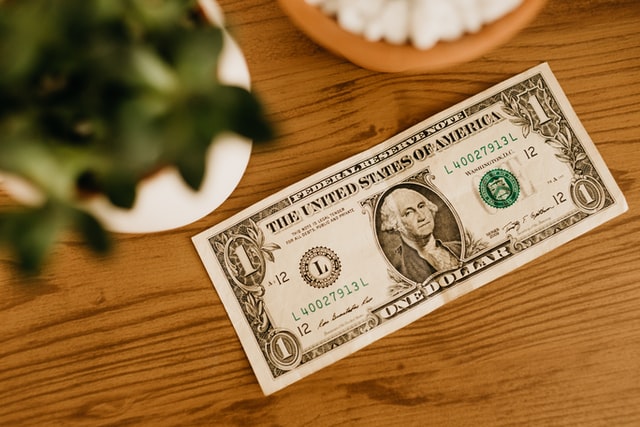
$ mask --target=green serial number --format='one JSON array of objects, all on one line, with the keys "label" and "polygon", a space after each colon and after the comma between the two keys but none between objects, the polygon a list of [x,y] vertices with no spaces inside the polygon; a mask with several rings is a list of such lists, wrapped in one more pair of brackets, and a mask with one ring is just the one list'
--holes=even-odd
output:
[{"label": "green serial number", "polygon": [[[357,281],[354,281],[329,292],[325,295],[299,308],[299,314],[302,316],[308,316],[329,306],[335,302],[343,299],[348,296],[357,292],[367,286],[370,285],[361,278]],[[294,320],[297,321],[302,320],[295,311],[291,313]]]},{"label": "green serial number", "polygon": [[[503,149],[511,143],[518,141],[518,138],[513,136],[510,132],[508,135],[504,135],[499,138],[476,149],[472,152],[460,157],[460,159],[452,161],[452,167],[455,169],[459,169],[480,160],[489,155]],[[448,175],[453,173],[453,171],[449,169],[448,165],[443,166]]]}]

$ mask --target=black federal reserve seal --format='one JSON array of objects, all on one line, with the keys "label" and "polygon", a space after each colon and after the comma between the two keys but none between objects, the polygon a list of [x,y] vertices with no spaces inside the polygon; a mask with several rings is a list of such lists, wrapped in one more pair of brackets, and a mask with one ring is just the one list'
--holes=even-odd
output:
[{"label": "black federal reserve seal", "polygon": [[318,288],[324,288],[329,286],[337,280],[340,274],[341,268],[341,264],[337,255],[331,250],[325,247],[316,247],[307,251],[300,260],[299,266],[301,275],[305,282],[311,286]]},{"label": "black federal reserve seal", "polygon": [[520,187],[516,178],[511,172],[503,169],[494,169],[489,171],[483,176],[479,185],[479,190],[482,200],[487,204],[495,208],[505,208],[514,204],[519,197]]}]

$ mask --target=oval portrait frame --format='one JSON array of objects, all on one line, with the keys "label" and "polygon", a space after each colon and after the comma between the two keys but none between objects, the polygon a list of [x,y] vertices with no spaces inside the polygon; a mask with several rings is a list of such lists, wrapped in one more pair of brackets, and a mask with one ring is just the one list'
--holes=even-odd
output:
[{"label": "oval portrait frame", "polygon": [[392,260],[394,258],[393,253],[401,243],[401,239],[397,233],[386,231],[382,231],[380,210],[386,198],[396,190],[401,189],[407,189],[415,191],[437,206],[438,210],[435,215],[433,235],[437,239],[444,242],[451,241],[461,242],[461,249],[458,258],[462,260],[465,253],[465,242],[463,228],[459,217],[450,202],[438,191],[432,187],[416,182],[403,182],[390,187],[380,194],[376,202],[373,213],[373,223],[376,243],[390,269],[396,272],[396,274],[403,278],[409,283],[416,284],[420,282],[407,277],[396,269]]}]

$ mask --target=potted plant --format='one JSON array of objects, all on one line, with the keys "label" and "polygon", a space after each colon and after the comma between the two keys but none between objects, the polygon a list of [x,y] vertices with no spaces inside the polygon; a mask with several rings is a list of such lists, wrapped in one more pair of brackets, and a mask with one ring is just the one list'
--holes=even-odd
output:
[{"label": "potted plant", "polygon": [[110,247],[109,234],[97,218],[81,201],[101,193],[115,206],[126,208],[134,205],[137,184],[167,166],[174,166],[190,188],[198,189],[205,174],[207,149],[216,135],[230,131],[256,141],[267,141],[273,133],[256,96],[244,88],[222,83],[215,73],[223,41],[222,29],[206,20],[200,2],[177,0],[0,0],[0,170],[28,182],[39,194],[37,205],[0,210],[0,244],[11,247],[24,271],[38,271],[62,230],[73,229],[81,233],[91,248],[103,253]]}]

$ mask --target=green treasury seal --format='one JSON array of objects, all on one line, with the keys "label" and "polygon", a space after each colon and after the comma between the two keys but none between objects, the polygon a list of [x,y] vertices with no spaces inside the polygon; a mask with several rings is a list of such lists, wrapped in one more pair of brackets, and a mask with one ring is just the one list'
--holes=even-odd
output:
[{"label": "green treasury seal", "polygon": [[482,200],[487,204],[495,208],[505,208],[514,204],[518,198],[520,189],[517,179],[511,172],[503,169],[494,169],[487,172],[482,178],[479,185],[479,190]]}]

